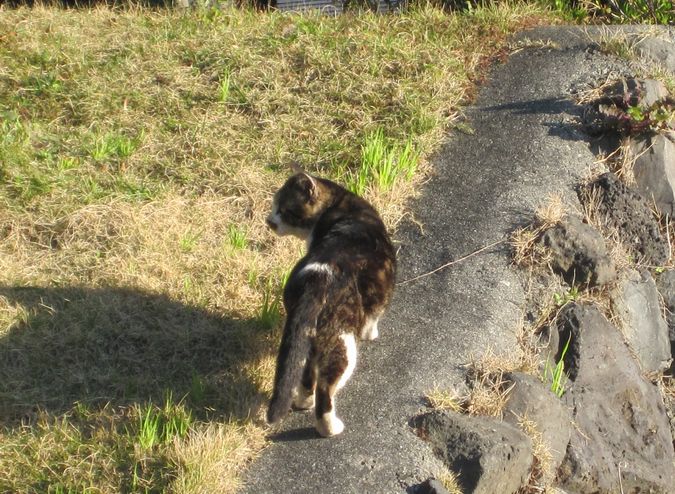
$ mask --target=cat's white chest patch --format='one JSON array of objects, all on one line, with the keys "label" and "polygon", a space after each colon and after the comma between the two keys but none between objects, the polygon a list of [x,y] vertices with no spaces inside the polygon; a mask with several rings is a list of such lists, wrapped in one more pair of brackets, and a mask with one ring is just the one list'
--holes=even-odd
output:
[{"label": "cat's white chest patch", "polygon": [[329,276],[333,275],[333,269],[329,264],[316,262],[312,262],[303,267],[299,274],[301,275],[313,272],[325,274]]}]

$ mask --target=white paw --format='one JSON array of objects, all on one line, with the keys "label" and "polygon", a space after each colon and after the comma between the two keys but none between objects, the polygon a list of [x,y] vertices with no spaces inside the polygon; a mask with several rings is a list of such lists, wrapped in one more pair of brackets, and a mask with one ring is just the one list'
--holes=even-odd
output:
[{"label": "white paw", "polygon": [[361,339],[371,341],[376,339],[379,335],[378,324],[378,320],[371,321],[369,319],[362,331]]},{"label": "white paw", "polygon": [[298,393],[295,397],[293,401],[293,405],[296,409],[301,410],[307,410],[313,408],[315,401],[314,392],[312,391],[307,392],[304,388],[299,388]]},{"label": "white paw", "polygon": [[343,432],[344,428],[344,424],[340,419],[336,417],[335,412],[331,412],[324,414],[321,419],[317,420],[316,428],[320,435],[324,437],[329,437],[337,435]]}]

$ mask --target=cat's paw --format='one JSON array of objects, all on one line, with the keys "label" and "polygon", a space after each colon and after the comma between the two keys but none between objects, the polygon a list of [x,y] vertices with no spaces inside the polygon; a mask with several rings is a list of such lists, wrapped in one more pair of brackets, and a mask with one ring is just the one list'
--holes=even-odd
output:
[{"label": "cat's paw", "polygon": [[369,320],[366,324],[362,330],[361,335],[361,340],[371,341],[376,339],[379,335],[378,325],[378,321],[377,319],[373,321]]},{"label": "cat's paw", "polygon": [[330,412],[323,415],[321,419],[317,419],[316,428],[320,435],[324,437],[329,437],[337,435],[343,432],[344,428],[343,422],[338,418],[336,416],[334,412]]},{"label": "cat's paw", "polygon": [[298,392],[293,401],[293,405],[294,409],[299,410],[308,410],[314,407],[315,402],[315,398],[313,390],[309,391],[302,388],[299,388]]}]

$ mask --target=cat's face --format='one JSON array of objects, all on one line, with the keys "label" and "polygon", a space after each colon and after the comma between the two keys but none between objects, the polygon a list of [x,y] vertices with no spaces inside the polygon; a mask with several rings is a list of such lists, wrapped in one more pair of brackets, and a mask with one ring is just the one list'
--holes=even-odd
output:
[{"label": "cat's face", "polygon": [[321,191],[321,184],[315,179],[304,173],[300,173],[290,177],[282,187],[275,194],[270,215],[265,219],[268,225],[277,235],[293,235],[301,239],[307,239],[323,208],[323,204],[320,199]]}]

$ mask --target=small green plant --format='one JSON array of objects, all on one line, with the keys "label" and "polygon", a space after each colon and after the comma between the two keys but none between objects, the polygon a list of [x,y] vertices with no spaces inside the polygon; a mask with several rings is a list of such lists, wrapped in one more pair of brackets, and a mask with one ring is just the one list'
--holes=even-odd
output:
[{"label": "small green plant", "polygon": [[197,374],[193,374],[191,381],[189,396],[192,402],[197,405],[202,405],[205,400],[207,390],[207,386],[203,379]]},{"label": "small green plant", "polygon": [[143,137],[143,132],[135,138],[131,138],[120,134],[109,133],[96,138],[90,153],[94,160],[99,161],[111,158],[125,159],[130,156],[138,148]]},{"label": "small green plant", "polygon": [[637,106],[628,106],[625,110],[625,116],[622,120],[621,130],[628,134],[635,134],[647,131],[664,131],[669,130],[675,118],[675,109],[671,103],[665,102],[658,102],[647,108]]},{"label": "small green plant", "polygon": [[263,288],[263,297],[258,318],[259,322],[267,329],[275,328],[281,320],[281,296],[278,290],[269,279]]},{"label": "small green plant", "polygon": [[149,450],[158,445],[170,443],[176,437],[184,437],[187,433],[192,423],[192,417],[191,412],[185,409],[181,402],[174,404],[172,392],[167,392],[165,396],[164,406],[160,408],[150,402],[145,409],[145,411],[139,408],[137,441],[140,447],[144,450]]},{"label": "small green plant", "polygon": [[225,70],[219,84],[219,100],[225,103],[227,102],[230,94],[231,76],[229,70]]},{"label": "small green plant", "polygon": [[230,245],[235,249],[241,250],[246,248],[248,244],[246,229],[238,225],[230,224],[228,227],[228,237]]},{"label": "small green plant", "polygon": [[191,230],[187,230],[179,240],[179,244],[180,248],[183,253],[189,253],[193,251],[197,244],[203,232],[194,232]]},{"label": "small green plant", "polygon": [[381,128],[367,136],[361,150],[361,165],[356,172],[352,172],[347,178],[347,185],[350,190],[358,195],[362,195],[370,184],[375,184],[380,190],[387,190],[391,188],[396,180],[402,177],[409,181],[416,171],[419,159],[419,154],[409,138],[403,145],[394,143],[385,137]]},{"label": "small green plant", "polygon": [[560,358],[554,367],[552,367],[548,358],[544,370],[544,381],[551,382],[551,390],[558,398],[562,397],[565,391],[565,387],[567,380],[567,376],[564,371],[564,360],[570,345],[572,335],[570,334],[566,343],[562,350]]},{"label": "small green plant", "polygon": [[626,112],[629,117],[634,121],[636,122],[640,122],[644,121],[645,117],[645,115],[642,109],[638,106],[631,106],[627,108]]},{"label": "small green plant", "polygon": [[563,294],[555,293],[553,294],[554,302],[556,306],[561,307],[565,305],[570,302],[577,300],[580,294],[579,288],[577,286],[573,286],[567,290]]},{"label": "small green plant", "polygon": [[139,421],[138,442],[143,450],[151,449],[160,442],[159,436],[161,416],[157,408],[151,404],[150,404],[142,415],[139,415]]}]

